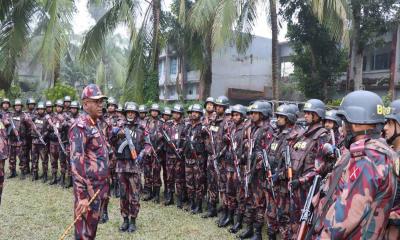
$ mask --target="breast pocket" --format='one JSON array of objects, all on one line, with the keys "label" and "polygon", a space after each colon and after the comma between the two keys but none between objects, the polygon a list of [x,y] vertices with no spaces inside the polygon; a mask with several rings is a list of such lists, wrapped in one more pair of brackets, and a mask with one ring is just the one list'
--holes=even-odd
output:
[{"label": "breast pocket", "polygon": [[103,142],[99,132],[95,133],[88,134],[88,144],[87,148],[95,152],[102,148],[103,146]]}]

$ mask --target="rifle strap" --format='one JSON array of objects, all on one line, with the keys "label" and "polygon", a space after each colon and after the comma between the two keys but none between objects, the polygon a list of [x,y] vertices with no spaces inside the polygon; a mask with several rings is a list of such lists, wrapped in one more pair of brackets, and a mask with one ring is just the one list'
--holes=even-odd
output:
[{"label": "rifle strap", "polygon": [[348,164],[351,157],[351,155],[348,151],[344,156],[344,160],[340,166],[333,172],[332,171],[333,176],[335,176],[333,180],[330,184],[330,187],[326,195],[327,203],[324,205],[320,215],[314,219],[305,239],[307,239],[305,240],[311,239],[312,235],[313,235],[314,229],[317,223],[324,219],[328,211],[331,204],[330,203],[332,199],[332,196],[335,191],[338,184],[341,178],[344,169]]}]

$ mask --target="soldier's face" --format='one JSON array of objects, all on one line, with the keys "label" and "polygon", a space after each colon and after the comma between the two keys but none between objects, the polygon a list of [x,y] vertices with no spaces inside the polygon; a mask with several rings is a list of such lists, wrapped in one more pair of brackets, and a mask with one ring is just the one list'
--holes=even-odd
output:
[{"label": "soldier's face", "polygon": [[38,109],[38,113],[39,115],[43,115],[44,113],[44,109]]},{"label": "soldier's face", "polygon": [[103,107],[104,99],[96,99],[98,100],[90,99],[85,99],[84,104],[84,109],[92,118],[96,119],[100,118],[103,114]]},{"label": "soldier's face", "polygon": [[51,113],[52,111],[52,107],[47,107],[46,110],[47,113]]},{"label": "soldier's face", "polygon": [[57,114],[58,113],[62,112],[63,108],[61,106],[57,106],[56,109]]},{"label": "soldier's face", "polygon": [[67,101],[68,102],[64,102],[64,107],[68,108],[71,104],[71,102]]},{"label": "soldier's face", "polygon": [[176,112],[175,111],[172,115],[173,119],[176,120],[180,120],[181,116],[181,114]]},{"label": "soldier's face", "polygon": [[287,118],[284,116],[278,115],[277,118],[277,126],[282,127],[286,126],[287,122]]},{"label": "soldier's face", "polygon": [[191,115],[193,120],[199,120],[201,115],[199,114],[201,113],[196,112],[192,112],[192,114]]},{"label": "soldier's face", "polygon": [[116,108],[115,105],[109,105],[107,109],[108,112],[111,113],[115,112]]},{"label": "soldier's face", "polygon": [[237,124],[241,122],[242,117],[240,113],[234,112],[232,115],[232,119],[235,124]]},{"label": "soldier's face", "polygon": [[397,122],[396,122],[392,120],[388,120],[385,125],[384,128],[384,136],[386,140],[388,140],[395,134],[396,128],[400,130],[400,126],[398,126]]},{"label": "soldier's face", "polygon": [[20,112],[22,108],[22,106],[21,105],[17,105],[14,107],[15,111]]},{"label": "soldier's face", "polygon": [[146,113],[142,113],[144,112],[140,113],[140,118],[143,119],[146,117]]},{"label": "soldier's face", "polygon": [[167,121],[171,118],[170,117],[169,115],[165,115],[165,114],[161,117],[166,121]]},{"label": "soldier's face", "polygon": [[35,107],[35,105],[33,104],[28,104],[28,108],[29,110],[33,110]]},{"label": "soldier's face", "polygon": [[3,102],[2,107],[4,110],[8,110],[10,106],[10,104],[8,103],[4,103]]},{"label": "soldier's face", "polygon": [[154,118],[158,117],[159,113],[158,111],[151,111],[151,116]]},{"label": "soldier's face", "polygon": [[217,105],[216,107],[216,111],[218,115],[220,115],[224,114],[225,110],[226,109],[222,106]]},{"label": "soldier's face", "polygon": [[136,113],[133,111],[127,111],[126,114],[127,119],[132,121],[133,120],[136,118]]},{"label": "soldier's face", "polygon": [[261,120],[261,114],[258,112],[252,112],[251,114],[251,118],[252,122],[257,122]]},{"label": "soldier's face", "polygon": [[214,104],[210,102],[209,101],[206,105],[206,111],[209,112],[213,112],[214,110]]},{"label": "soldier's face", "polygon": [[71,108],[70,111],[73,115],[76,115],[78,113],[78,109],[76,108]]},{"label": "soldier's face", "polygon": [[329,120],[325,120],[324,127],[328,130],[330,130],[334,128],[335,124],[333,121]]}]

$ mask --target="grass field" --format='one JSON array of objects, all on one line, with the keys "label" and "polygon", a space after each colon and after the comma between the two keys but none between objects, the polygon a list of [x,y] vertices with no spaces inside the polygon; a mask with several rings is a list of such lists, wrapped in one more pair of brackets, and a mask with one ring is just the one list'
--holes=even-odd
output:
[{"label": "grass field", "polygon": [[[72,214],[73,197],[71,189],[66,190],[55,186],[50,186],[39,181],[33,182],[30,179],[22,180],[16,178],[5,180],[2,202],[0,209],[0,239],[32,239],[36,240],[47,239],[58,239],[63,232],[65,227],[71,223],[73,219]],[[120,233],[118,230],[122,220],[119,212],[119,203],[118,199],[112,198],[109,209],[110,222],[99,226],[97,234],[97,239],[211,239],[235,239],[235,236],[231,234],[225,229],[218,228],[215,223],[215,219],[204,220],[198,215],[194,216],[182,210],[178,210],[175,206],[166,207],[152,203],[142,202],[137,224],[138,229],[136,233],[131,234],[125,233]],[[72,232],[68,238],[72,240]]]}]

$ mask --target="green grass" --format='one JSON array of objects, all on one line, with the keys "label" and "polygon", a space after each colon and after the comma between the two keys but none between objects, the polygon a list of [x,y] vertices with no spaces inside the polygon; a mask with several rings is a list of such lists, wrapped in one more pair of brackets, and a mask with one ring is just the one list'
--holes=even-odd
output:
[{"label": "green grass", "polygon": [[[36,240],[45,239],[58,239],[61,235],[66,227],[73,221],[73,197],[71,189],[66,190],[59,187],[41,183],[41,181],[32,182],[30,179],[22,180],[18,178],[5,180],[2,202],[0,209],[0,239],[32,239]],[[141,201],[141,207],[137,223],[138,231],[132,234],[124,233],[120,233],[118,229],[122,221],[119,210],[119,200],[112,197],[109,208],[109,212],[110,222],[98,226],[97,239],[197,239],[235,239],[235,236],[231,234],[225,229],[218,228],[215,223],[216,218],[205,220],[198,215],[194,216],[182,210],[177,209],[175,206],[165,207],[161,205]],[[72,231],[66,239],[72,239]]]}]

